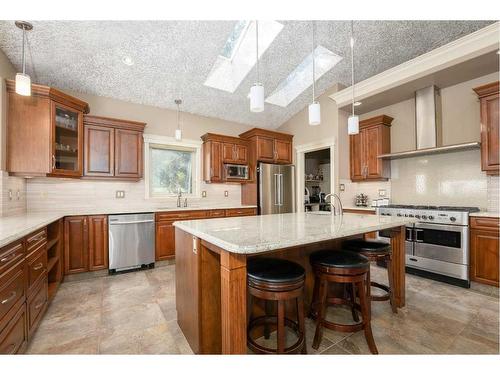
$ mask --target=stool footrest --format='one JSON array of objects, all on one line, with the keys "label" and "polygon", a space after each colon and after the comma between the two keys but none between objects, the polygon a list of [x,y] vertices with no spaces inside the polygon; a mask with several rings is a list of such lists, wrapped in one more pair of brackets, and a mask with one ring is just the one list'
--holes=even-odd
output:
[{"label": "stool footrest", "polygon": [[[253,319],[249,322],[247,333],[247,344],[249,348],[253,351],[257,353],[266,354],[277,354],[277,348],[275,349],[265,347],[255,342],[255,341],[251,336],[252,330],[257,327],[267,324],[277,325],[278,321],[277,315],[269,315],[265,316],[261,316]],[[298,324],[294,321],[287,318],[285,318],[285,326],[291,328],[296,335],[297,335],[298,339],[294,344],[284,349],[284,354],[291,354],[300,353],[303,348],[305,337],[304,333],[301,335]]]}]

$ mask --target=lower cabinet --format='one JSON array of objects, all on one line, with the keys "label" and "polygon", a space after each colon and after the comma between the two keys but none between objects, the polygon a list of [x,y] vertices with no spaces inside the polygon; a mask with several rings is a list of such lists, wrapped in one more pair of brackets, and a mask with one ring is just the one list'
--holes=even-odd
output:
[{"label": "lower cabinet", "polygon": [[489,285],[499,286],[499,256],[500,232],[499,219],[493,218],[471,218],[470,243],[470,277],[472,281]]},{"label": "lower cabinet", "polygon": [[106,269],[108,266],[108,238],[107,215],[96,215],[92,216],[76,216],[66,217],[64,221],[64,273],[69,274]]},{"label": "lower cabinet", "polygon": [[13,317],[8,322],[5,328],[0,333],[0,354],[12,354],[23,353],[26,348],[28,340],[27,318],[26,309],[26,305],[24,302],[17,310]]},{"label": "lower cabinet", "polygon": [[161,221],[156,223],[156,228],[155,235],[156,239],[155,244],[155,259],[158,261],[171,259],[175,257],[175,228],[173,225],[173,221]]},{"label": "lower cabinet", "polygon": [[27,302],[28,324],[28,337],[31,338],[34,332],[38,326],[48,305],[48,282],[46,274],[36,288],[32,294],[28,296]]}]

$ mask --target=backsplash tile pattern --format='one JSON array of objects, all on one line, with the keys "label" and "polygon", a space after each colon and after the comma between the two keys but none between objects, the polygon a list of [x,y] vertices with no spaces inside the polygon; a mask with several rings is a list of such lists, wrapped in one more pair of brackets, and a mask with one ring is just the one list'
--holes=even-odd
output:
[{"label": "backsplash tile pattern", "polygon": [[[344,179],[339,180],[339,184],[343,184],[345,188],[345,191],[340,191],[339,194],[340,197],[344,206],[349,207],[355,206],[355,196],[362,193],[368,196],[368,205],[371,205],[372,200],[376,199],[385,198],[391,198],[391,185],[390,181],[359,182],[353,182],[350,180]],[[379,190],[385,190],[385,196],[383,197],[379,196]]]},{"label": "backsplash tile pattern", "polygon": [[500,176],[488,176],[487,193],[488,207],[487,205],[488,211],[496,212],[500,211]]},{"label": "backsplash tile pattern", "polygon": [[[49,211],[68,212],[98,212],[101,207],[113,210],[157,210],[163,208],[171,208],[176,207],[176,198],[160,199],[145,199],[145,184],[143,180],[136,182],[101,181],[41,178],[29,179],[26,185],[27,207],[28,212],[45,212]],[[232,184],[208,184],[202,183],[201,190],[207,192],[207,198],[188,198],[188,206],[198,205],[202,206],[209,205],[214,207],[231,205],[239,206],[241,201],[241,192],[240,185]],[[125,198],[115,198],[116,190],[125,190]],[[228,191],[228,197],[224,197],[224,191]]]}]

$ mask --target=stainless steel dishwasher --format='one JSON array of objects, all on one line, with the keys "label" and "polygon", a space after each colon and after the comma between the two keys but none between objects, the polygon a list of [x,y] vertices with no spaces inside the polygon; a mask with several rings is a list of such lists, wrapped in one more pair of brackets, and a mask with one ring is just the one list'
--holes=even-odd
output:
[{"label": "stainless steel dishwasher", "polygon": [[154,267],[155,255],[155,226],[153,213],[144,213],[140,214],[109,215],[109,273],[113,273],[117,271],[121,271],[144,267]]}]

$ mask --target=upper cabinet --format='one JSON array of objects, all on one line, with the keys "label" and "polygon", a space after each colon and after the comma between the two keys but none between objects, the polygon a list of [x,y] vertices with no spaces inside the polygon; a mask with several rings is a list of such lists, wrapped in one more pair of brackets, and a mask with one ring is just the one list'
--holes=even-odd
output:
[{"label": "upper cabinet", "polygon": [[32,84],[32,95],[28,97],[15,94],[15,82],[11,80],[6,80],[8,100],[7,139],[7,169],[9,173],[22,176],[45,176],[78,177],[82,176],[83,162],[83,114],[89,112],[88,104],[51,87]]},{"label": "upper cabinet", "polygon": [[142,177],[143,169],[143,134],[145,123],[102,117],[85,115],[83,120],[84,126],[84,176],[88,178],[120,179],[125,180],[137,180]]},{"label": "upper cabinet", "polygon": [[[239,138],[210,133],[207,133],[200,138],[203,140],[203,177],[206,182],[218,183],[228,181],[224,175],[224,164],[231,164],[248,165],[248,156],[249,154],[247,141]],[[243,181],[248,183],[248,180]],[[233,182],[238,182],[233,180]]]},{"label": "upper cabinet", "polygon": [[292,144],[293,135],[284,133],[276,132],[258,128],[254,128],[244,133],[240,134],[240,137],[249,141],[250,151],[250,159],[256,163],[260,161],[265,162],[281,164],[291,164],[293,159]]},{"label": "upper cabinet", "polygon": [[350,170],[351,180],[359,182],[363,181],[386,180],[390,177],[390,161],[377,158],[383,154],[390,153],[390,128],[393,118],[385,115],[379,116],[364,120],[359,122],[359,133],[355,135],[350,135]]},{"label": "upper cabinet", "polygon": [[475,88],[474,89],[480,100],[481,144],[481,158],[482,170],[491,175],[498,175],[500,170],[499,151],[499,139],[500,135],[499,130],[499,81]]}]

